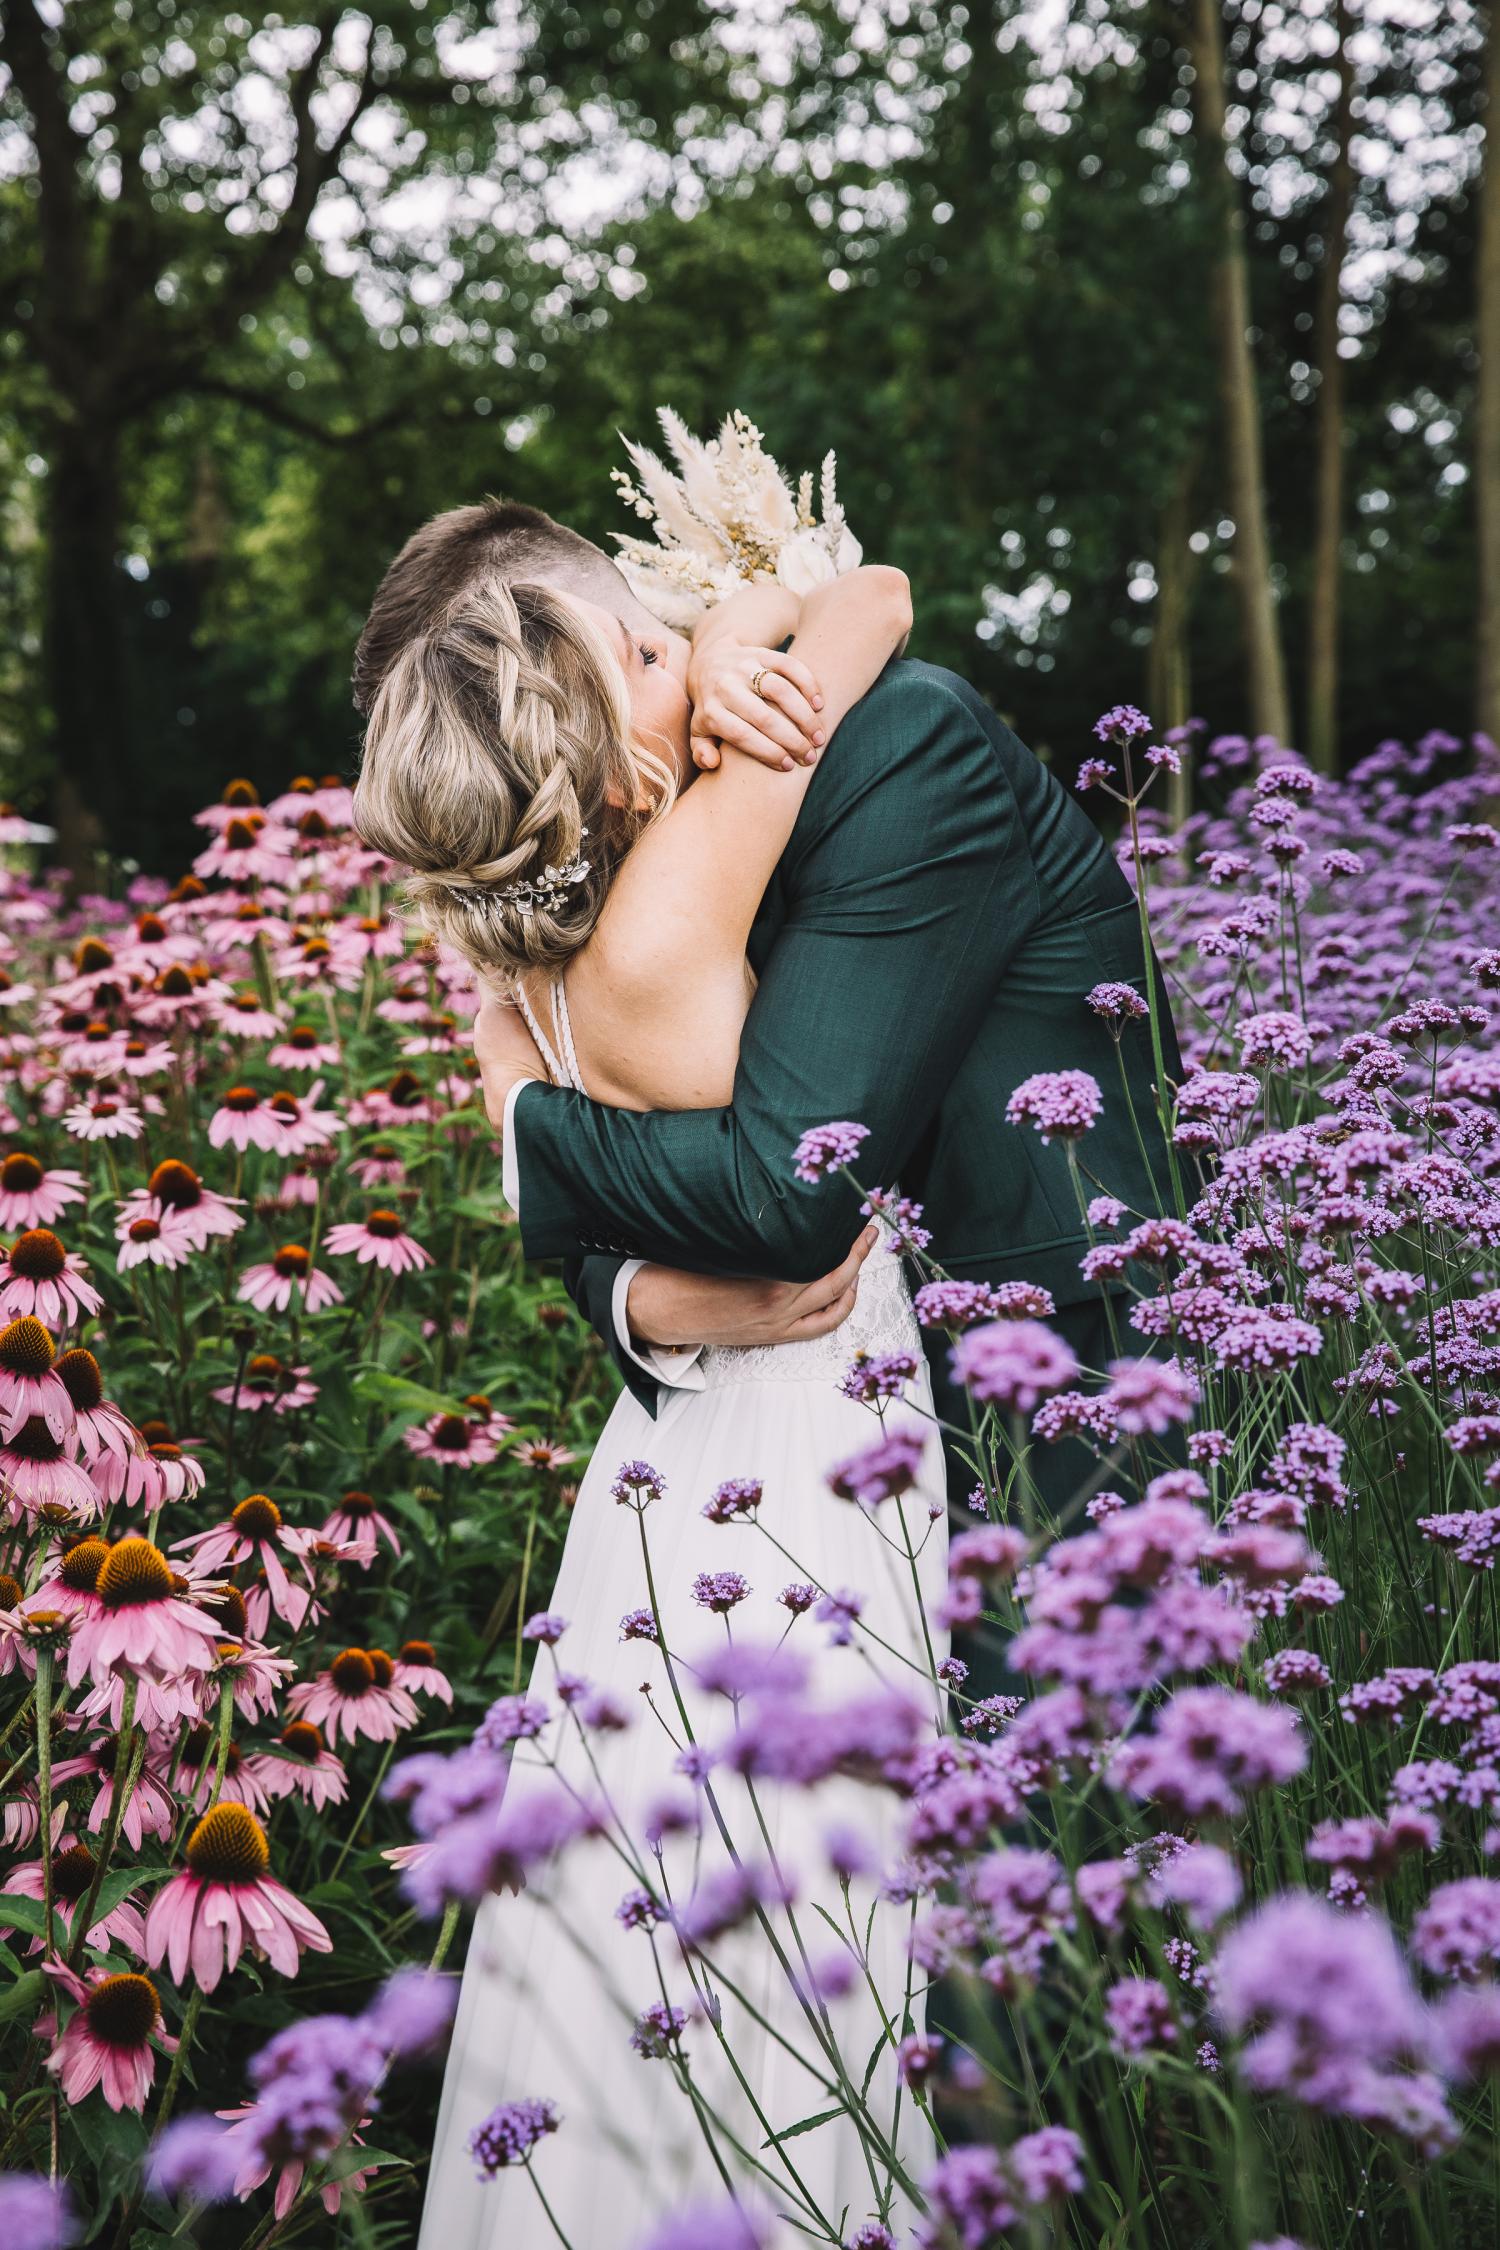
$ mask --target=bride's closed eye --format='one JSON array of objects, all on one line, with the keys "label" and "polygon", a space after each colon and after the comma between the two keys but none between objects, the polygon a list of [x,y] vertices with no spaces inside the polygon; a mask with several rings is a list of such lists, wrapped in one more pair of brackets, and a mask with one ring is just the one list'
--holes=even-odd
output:
[{"label": "bride's closed eye", "polygon": [[658,664],[661,659],[659,650],[651,644],[642,642],[637,644],[643,664],[648,666]]}]

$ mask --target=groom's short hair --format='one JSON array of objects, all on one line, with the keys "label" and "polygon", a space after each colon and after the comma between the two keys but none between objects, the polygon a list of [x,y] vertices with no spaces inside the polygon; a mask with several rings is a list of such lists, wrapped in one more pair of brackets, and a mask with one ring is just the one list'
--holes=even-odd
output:
[{"label": "groom's short hair", "polygon": [[517,501],[489,498],[479,504],[447,511],[430,520],[407,540],[380,582],[355,654],[352,688],[357,709],[368,714],[384,677],[400,650],[432,626],[475,579],[496,574],[509,585],[540,581],[581,594],[609,608],[630,597],[628,585],[615,563],[596,545],[538,509]]}]

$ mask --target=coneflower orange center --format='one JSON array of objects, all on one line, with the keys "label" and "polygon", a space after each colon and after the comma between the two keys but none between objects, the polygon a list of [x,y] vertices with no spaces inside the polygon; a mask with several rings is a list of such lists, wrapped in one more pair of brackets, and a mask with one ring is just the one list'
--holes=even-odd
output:
[{"label": "coneflower orange center", "polygon": [[255,840],[259,824],[250,820],[235,819],[227,823],[224,833],[224,842],[228,848],[242,850],[251,847]]},{"label": "coneflower orange center", "polygon": [[5,1448],[15,1457],[38,1463],[53,1463],[62,1457],[62,1446],[41,1417],[33,1416],[11,1437],[5,1441]]},{"label": "coneflower orange center", "polygon": [[463,1403],[478,1418],[488,1418],[494,1411],[491,1399],[485,1394],[468,1394]]},{"label": "coneflower orange center", "polygon": [[258,791],[253,783],[243,778],[233,778],[226,784],[221,801],[227,806],[247,808],[257,808],[260,802]]},{"label": "coneflower orange center", "polygon": [[[149,913],[139,916],[136,923],[136,934],[139,941],[150,944],[158,944],[165,940],[167,933],[166,926],[158,916]],[[185,878],[184,882],[191,881],[191,878]]]},{"label": "coneflower orange center", "polygon": [[253,1494],[242,1501],[233,1509],[231,1519],[242,1536],[254,1540],[269,1540],[281,1526],[282,1514],[277,1505],[265,1494]]},{"label": "coneflower orange center", "polygon": [[147,1242],[159,1239],[163,1231],[160,1222],[151,1217],[141,1217],[131,1222],[128,1231],[128,1238],[134,1242]]},{"label": "coneflower orange center", "polygon": [[258,1387],[274,1387],[282,1373],[282,1363],[272,1354],[256,1354],[248,1361],[246,1369],[246,1380],[250,1385]]},{"label": "coneflower orange center", "polygon": [[190,1166],[178,1159],[166,1159],[155,1167],[148,1179],[148,1192],[162,1206],[179,1209],[191,1208],[201,1201],[202,1191],[200,1178]]},{"label": "coneflower orange center", "polygon": [[220,1802],[196,1824],[187,1842],[186,1857],[191,1873],[206,1881],[228,1883],[251,1883],[266,1875],[271,1861],[262,1825],[247,1808],[235,1802]]},{"label": "coneflower orange center", "polygon": [[243,1640],[248,1628],[248,1615],[243,1595],[237,1587],[225,1585],[214,1594],[202,1598],[197,1606],[221,1622],[228,1632],[237,1639]]},{"label": "coneflower orange center", "polygon": [[295,1123],[301,1116],[301,1106],[296,1097],[286,1090],[279,1090],[271,1096],[267,1105],[277,1117]]},{"label": "coneflower orange center", "polygon": [[361,1697],[375,1685],[375,1667],[368,1652],[357,1648],[350,1648],[343,1651],[332,1660],[329,1669],[331,1679],[342,1695],[353,1698]]},{"label": "coneflower orange center", "polygon": [[271,1262],[276,1273],[283,1277],[298,1279],[305,1277],[311,1265],[309,1252],[306,1247],[298,1245],[286,1245],[277,1250]]},{"label": "coneflower orange center", "polygon": [[53,1855],[52,1866],[53,1883],[55,1895],[71,1903],[83,1899],[91,1883],[95,1865],[94,1855],[87,1846],[77,1843]]},{"label": "coneflower orange center", "polygon": [[10,1193],[32,1193],[40,1186],[44,1177],[44,1168],[36,1157],[25,1151],[12,1151],[5,1158],[0,1168],[0,1189]]},{"label": "coneflower orange center", "polygon": [[382,1649],[372,1648],[365,1652],[373,1672],[374,1684],[381,1689],[389,1688],[393,1684],[394,1666],[393,1661],[389,1653]]},{"label": "coneflower orange center", "polygon": [[306,961],[317,961],[329,958],[331,954],[331,947],[326,939],[319,937],[308,941],[302,948],[302,958]]},{"label": "coneflower orange center", "polygon": [[80,975],[92,974],[113,965],[114,956],[108,945],[97,936],[86,936],[79,943],[74,952],[74,967]]},{"label": "coneflower orange center", "polygon": [[170,1598],[173,1588],[173,1573],[159,1551],[143,1538],[130,1535],[110,1549],[98,1572],[96,1591],[106,1606],[113,1609],[141,1605]]},{"label": "coneflower orange center", "polygon": [[0,1572],[0,1610],[13,1610],[23,1597],[23,1590],[19,1582],[9,1572]]},{"label": "coneflower orange center", "polygon": [[256,1090],[245,1086],[232,1086],[223,1096],[223,1107],[227,1110],[238,1113],[247,1113],[260,1106],[261,1096]]},{"label": "coneflower orange center", "polygon": [[357,1490],[351,1490],[344,1493],[339,1504],[340,1511],[355,1518],[367,1517],[375,1512],[375,1504],[370,1494]]},{"label": "coneflower orange center", "polygon": [[314,1048],[319,1042],[319,1035],[315,1027],[299,1024],[292,1027],[287,1036],[287,1044],[298,1050],[308,1050]]},{"label": "coneflower orange center", "polygon": [[98,1408],[103,1398],[102,1377],[99,1365],[93,1354],[83,1347],[74,1347],[59,1358],[54,1371],[62,1382],[75,1408],[81,1411],[90,1411]]},{"label": "coneflower orange center", "polygon": [[194,989],[191,977],[181,965],[174,964],[161,973],[157,981],[157,991],[162,996],[175,998],[190,997]]},{"label": "coneflower orange center", "polygon": [[403,1643],[399,1652],[400,1661],[409,1665],[431,1666],[435,1664],[435,1649],[429,1641],[414,1639]]},{"label": "coneflower orange center", "polygon": [[96,1537],[88,1537],[80,1541],[67,1552],[60,1563],[58,1577],[71,1591],[95,1591],[100,1573],[110,1551],[106,1541]]},{"label": "coneflower orange center", "polygon": [[398,1214],[382,1209],[371,1211],[366,1221],[367,1232],[382,1238],[395,1238],[404,1232],[403,1222]]},{"label": "coneflower orange center", "polygon": [[431,1434],[432,1443],[437,1449],[458,1452],[463,1450],[469,1442],[472,1434],[470,1424],[460,1416],[448,1415],[440,1418],[433,1428]]},{"label": "coneflower orange center", "polygon": [[291,1721],[280,1736],[281,1745],[298,1757],[313,1761],[323,1752],[323,1739],[319,1728],[308,1721]]},{"label": "coneflower orange center", "polygon": [[128,1972],[105,1977],[83,2003],[90,2033],[104,2044],[125,2049],[144,2047],[160,2017],[160,2003],[156,1988],[146,1976]]},{"label": "coneflower orange center", "polygon": [[35,1280],[55,1279],[65,1271],[66,1255],[62,1241],[48,1228],[36,1228],[24,1231],[13,1244],[10,1255],[11,1269],[14,1274]]},{"label": "coneflower orange center", "polygon": [[301,817],[297,824],[298,834],[305,840],[317,841],[329,837],[332,832],[328,823],[314,807]]},{"label": "coneflower orange center", "polygon": [[33,1316],[25,1316],[10,1323],[0,1334],[0,1367],[17,1376],[41,1377],[51,1369],[55,1356],[55,1346],[47,1330]]}]

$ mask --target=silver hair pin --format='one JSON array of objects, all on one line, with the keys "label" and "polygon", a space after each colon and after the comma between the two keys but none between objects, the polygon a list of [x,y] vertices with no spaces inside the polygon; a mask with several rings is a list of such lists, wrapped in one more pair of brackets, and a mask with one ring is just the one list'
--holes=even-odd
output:
[{"label": "silver hair pin", "polygon": [[[498,887],[491,895],[518,908],[524,918],[541,908],[552,912],[565,902],[567,893],[584,882],[591,871],[591,862],[580,854],[561,866],[546,865],[540,877],[516,880]],[[588,830],[584,827],[580,834],[586,837]]]}]

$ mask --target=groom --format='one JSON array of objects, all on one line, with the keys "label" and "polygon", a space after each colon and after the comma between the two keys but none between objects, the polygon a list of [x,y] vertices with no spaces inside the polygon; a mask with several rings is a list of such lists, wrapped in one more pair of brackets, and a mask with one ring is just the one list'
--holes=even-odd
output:
[{"label": "groom", "polygon": [[[755,921],[748,952],[758,980],[730,1106],[710,1111],[634,1114],[537,1081],[535,1052],[508,1009],[486,1008],[476,1035],[488,1110],[505,1135],[505,1179],[530,1257],[562,1257],[569,1293],[611,1348],[626,1384],[654,1414],[662,1383],[697,1385],[697,1346],[775,1342],[797,1310],[844,1299],[860,1254],[858,1198],[843,1180],[798,1181],[791,1152],[803,1132],[834,1119],[867,1127],[854,1167],[860,1179],[920,1201],[934,1259],[959,1283],[1036,1285],[1056,1302],[1052,1323],[1088,1368],[1142,1347],[1124,1326],[1123,1310],[1080,1276],[1087,1238],[1065,1146],[1005,1120],[1008,1095],[1035,1072],[1089,1071],[1105,1092],[1105,1111],[1079,1151],[1090,1181],[1144,1217],[1167,1209],[1168,1155],[1157,1117],[1149,1034],[1139,1022],[1124,1029],[1125,1105],[1112,1033],[1086,1001],[1097,983],[1147,985],[1133,893],[1091,821],[969,685],[948,670],[898,658],[847,716],[816,773]],[[647,618],[614,563],[577,535],[524,506],[495,502],[435,520],[398,556],[378,594],[356,663],[356,700],[366,705],[392,652],[481,567],[587,594],[637,630]],[[1033,1450],[1031,1468],[1048,1501],[1065,1502],[1094,1466],[1092,1456],[1069,1444]],[[950,1381],[945,1334],[927,1331],[938,1413],[965,1428],[969,1409]],[[1168,1075],[1181,1068],[1159,976],[1154,981]],[[973,1472],[950,1456],[950,1491],[961,1501]]]}]

